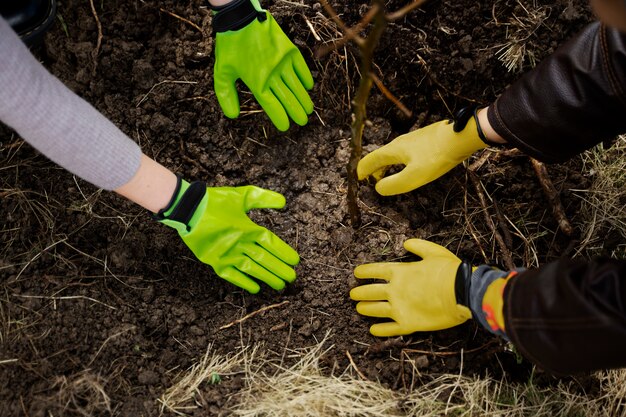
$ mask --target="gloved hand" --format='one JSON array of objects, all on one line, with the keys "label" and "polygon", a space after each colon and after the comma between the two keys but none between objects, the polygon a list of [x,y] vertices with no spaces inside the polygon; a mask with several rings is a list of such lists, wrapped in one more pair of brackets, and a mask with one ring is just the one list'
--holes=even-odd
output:
[{"label": "gloved hand", "polygon": [[[357,173],[360,181],[372,175],[377,181],[375,188],[378,193],[385,196],[409,192],[438,178],[466,159],[474,152],[488,146],[479,135],[484,137],[475,117],[470,112],[474,110],[466,108],[465,113],[457,115],[457,121],[453,123],[449,121],[441,121],[401,136],[384,146],[365,156],[359,163],[357,167]],[[402,163],[405,167],[401,172],[384,178],[385,173],[388,168]]]},{"label": "gloved hand", "polygon": [[356,306],[357,312],[363,315],[390,319],[393,321],[371,325],[370,331],[372,335],[385,337],[409,334],[418,331],[429,331],[445,329],[461,324],[473,316],[466,305],[457,304],[457,298],[466,303],[471,268],[445,248],[425,240],[411,239],[404,242],[404,248],[424,259],[409,263],[378,263],[359,265],[353,272],[358,279],[381,279],[388,282],[363,285],[352,289],[349,297],[358,302]]},{"label": "gloved hand", "polygon": [[257,293],[261,287],[252,278],[262,281],[274,289],[279,290],[295,280],[296,276],[293,268],[299,261],[299,254],[269,230],[254,223],[246,214],[249,210],[264,208],[283,208],[286,200],[281,194],[254,186],[232,187],[208,187],[202,182],[188,183],[179,179],[179,184],[170,204],[157,214],[157,219],[163,223],[176,229],[183,240],[199,260],[213,267],[218,276],[251,293]]},{"label": "gloved hand", "polygon": [[302,126],[308,122],[308,115],[312,113],[314,106],[306,90],[313,87],[313,78],[299,50],[287,37],[271,15],[266,11],[262,10],[257,0],[234,0],[225,6],[213,8],[216,13],[212,23],[216,32],[214,76],[215,91],[221,107],[227,117],[236,119],[241,111],[235,83],[240,78],[248,87],[276,127],[283,132],[289,128],[289,117]]}]

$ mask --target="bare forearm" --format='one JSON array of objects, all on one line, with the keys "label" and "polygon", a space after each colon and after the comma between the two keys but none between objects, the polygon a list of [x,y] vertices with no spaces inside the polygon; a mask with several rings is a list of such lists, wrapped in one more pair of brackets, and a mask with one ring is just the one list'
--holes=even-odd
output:
[{"label": "bare forearm", "polygon": [[497,143],[506,143],[506,140],[499,135],[493,128],[489,122],[487,115],[488,107],[480,109],[477,114],[479,124],[485,136],[489,141]]},{"label": "bare forearm", "polygon": [[133,178],[127,183],[115,190],[115,192],[154,213],[158,212],[168,204],[175,190],[177,181],[176,175],[168,169],[144,154],[142,154],[140,166]]}]

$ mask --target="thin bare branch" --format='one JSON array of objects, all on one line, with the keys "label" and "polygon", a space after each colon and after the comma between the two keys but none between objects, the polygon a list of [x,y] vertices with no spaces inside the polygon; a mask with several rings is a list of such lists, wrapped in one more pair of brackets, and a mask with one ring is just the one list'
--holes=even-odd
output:
[{"label": "thin bare branch", "polygon": [[96,23],[98,32],[96,46],[92,52],[93,64],[93,73],[95,74],[97,67],[97,58],[99,54],[103,37],[102,30],[102,26],[97,13],[93,0],[90,0],[90,7]]},{"label": "thin bare branch", "polygon": [[331,17],[344,33],[347,33],[349,29],[345,23],[343,21],[338,15],[334,9],[328,2],[327,0],[320,0],[320,2],[330,17]]},{"label": "thin bare branch", "polygon": [[174,13],[169,11],[162,8],[159,8],[160,11],[180,20],[185,23],[189,25],[198,31],[204,38],[204,32],[201,27],[187,19],[180,16]]},{"label": "thin bare branch", "polygon": [[349,351],[347,349],[346,351],[346,355],[348,358],[352,367],[354,368],[357,373],[362,379],[367,381],[369,379],[365,377],[365,376],[356,365]]},{"label": "thin bare branch", "polygon": [[113,310],[116,310],[117,308],[96,299],[86,296],[79,295],[73,296],[43,296],[33,295],[13,294],[14,296],[24,298],[29,298],[51,300],[55,301],[60,300],[87,300],[101,305]]},{"label": "thin bare branch", "polygon": [[280,303],[275,304],[264,307],[245,316],[239,319],[220,327],[218,330],[222,330],[233,326],[240,323],[261,313],[268,310],[280,307],[290,303],[287,300]]},{"label": "thin bare branch", "polygon": [[[316,57],[320,58],[335,50],[339,49],[351,40],[355,42],[359,47],[363,47],[365,43],[365,39],[358,34],[371,22],[371,21],[381,8],[375,3],[368,11],[359,23],[351,28],[347,27],[336,14],[330,5],[327,6],[335,13],[341,24],[335,19],[333,19],[340,27],[344,35],[341,39],[329,43],[320,47],[316,53]],[[325,0],[321,0],[322,3],[328,4]]]},{"label": "thin bare branch", "polygon": [[416,0],[412,3],[408,4],[400,9],[392,13],[389,13],[385,18],[388,22],[392,22],[401,19],[405,16],[412,10],[416,9],[424,4],[428,0]]},{"label": "thin bare branch", "polygon": [[387,89],[379,78],[371,71],[370,76],[375,84],[383,94],[388,99],[401,111],[408,117],[412,117],[412,112],[396,97]]},{"label": "thin bare branch", "polygon": [[395,12],[390,13],[386,15],[386,20],[390,22],[400,19],[406,15],[411,11],[423,5],[427,0],[417,0],[405,6]]},{"label": "thin bare branch", "polygon": [[468,175],[473,185],[482,207],[482,210],[485,222],[493,234],[502,256],[505,267],[510,270],[515,268],[510,250],[507,246],[502,236],[496,227],[490,215],[489,216],[487,201],[484,193],[482,184],[475,173],[468,169]]},{"label": "thin bare branch", "polygon": [[486,343],[479,347],[471,349],[462,349],[458,351],[438,351],[440,352],[426,350],[412,349],[402,349],[403,352],[420,354],[429,355],[440,357],[444,357],[460,355],[474,353],[481,351],[497,343],[499,343],[495,339]]},{"label": "thin bare branch", "polygon": [[566,235],[572,237],[574,230],[566,215],[560,199],[559,194],[550,178],[545,165],[541,162],[533,158],[530,158],[537,177],[552,208],[553,214],[558,223],[560,230]]}]

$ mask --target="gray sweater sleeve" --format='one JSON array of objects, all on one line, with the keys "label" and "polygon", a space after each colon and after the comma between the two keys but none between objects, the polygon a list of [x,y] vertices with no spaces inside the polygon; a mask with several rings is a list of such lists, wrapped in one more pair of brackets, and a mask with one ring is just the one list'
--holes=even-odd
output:
[{"label": "gray sweater sleeve", "polygon": [[6,21],[0,16],[0,121],[12,128],[26,141],[43,154],[72,173],[101,188],[113,190],[127,183],[136,173],[140,165],[141,151],[138,145],[129,138],[93,107],[70,90],[44,68],[29,51]]}]

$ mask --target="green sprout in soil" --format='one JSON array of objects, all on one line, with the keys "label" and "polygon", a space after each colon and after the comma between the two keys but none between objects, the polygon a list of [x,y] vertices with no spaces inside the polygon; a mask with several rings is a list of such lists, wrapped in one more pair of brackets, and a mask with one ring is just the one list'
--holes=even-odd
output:
[{"label": "green sprout in soil", "polygon": [[213,385],[219,384],[221,382],[221,378],[219,374],[215,372],[212,372],[210,376],[209,383]]},{"label": "green sprout in soil", "polygon": [[71,37],[69,35],[68,27],[63,17],[60,13],[57,12],[57,18],[59,21],[63,30],[66,35],[67,38]]}]

